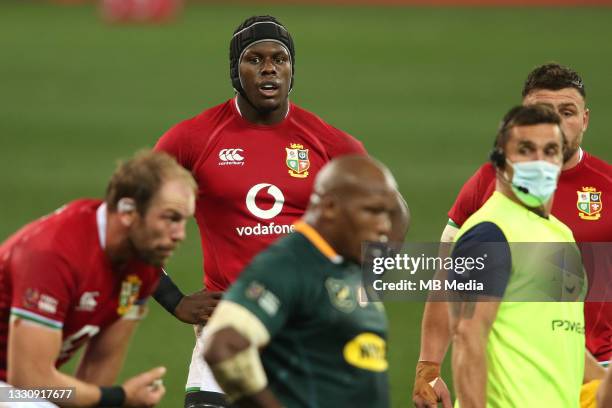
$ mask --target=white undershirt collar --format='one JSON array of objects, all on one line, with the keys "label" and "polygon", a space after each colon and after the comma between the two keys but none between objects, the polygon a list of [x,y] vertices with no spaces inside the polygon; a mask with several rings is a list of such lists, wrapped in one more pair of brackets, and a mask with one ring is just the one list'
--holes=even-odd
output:
[{"label": "white undershirt collar", "polygon": [[96,217],[98,233],[99,241],[102,249],[104,250],[106,245],[106,236],[107,214],[107,206],[104,201],[98,208],[96,212]]}]

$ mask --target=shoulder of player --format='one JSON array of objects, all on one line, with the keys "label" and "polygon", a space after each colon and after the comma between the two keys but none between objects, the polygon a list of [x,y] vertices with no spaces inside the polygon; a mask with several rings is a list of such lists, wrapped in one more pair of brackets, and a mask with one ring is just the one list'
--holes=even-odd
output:
[{"label": "shoulder of player", "polygon": [[549,219],[553,222],[554,222],[557,227],[558,231],[560,231],[564,236],[564,240],[560,240],[560,242],[575,242],[575,238],[573,232],[569,226],[559,219],[552,214],[550,214]]},{"label": "shoulder of player", "polygon": [[[41,220],[43,224],[39,231],[34,233],[44,235],[45,239],[32,239],[28,241],[35,241],[38,249],[51,251],[68,264],[72,264],[75,258],[79,258],[86,254],[92,253],[91,249],[93,245],[99,245],[99,240],[96,227],[96,215],[98,207],[103,203],[98,199],[81,198],[68,203],[51,214],[45,219]],[[77,257],[71,256],[78,253]]]},{"label": "shoulder of player", "polygon": [[[491,183],[495,182],[496,176],[496,169],[490,162],[486,162],[477,169],[465,182],[461,188],[458,199],[464,201],[468,199],[471,200],[479,200],[483,194],[484,195]],[[475,211],[478,208],[474,208]]]},{"label": "shoulder of player", "polygon": [[480,166],[478,170],[478,172],[485,176],[495,176],[496,172],[495,168],[491,162],[487,161],[487,162]]},{"label": "shoulder of player", "polygon": [[292,119],[297,122],[300,126],[325,132],[325,136],[332,137],[339,131],[330,125],[317,115],[299,106],[292,103],[291,106],[292,111],[291,114]]},{"label": "shoulder of player", "polygon": [[199,139],[205,138],[211,134],[213,129],[221,123],[232,114],[231,101],[231,99],[216,106],[207,109],[192,117],[182,121],[173,126],[166,134],[174,138],[185,138],[192,141],[192,135],[196,134]]},{"label": "shoulder of player", "polygon": [[462,234],[458,241],[483,242],[508,242],[502,230],[495,222],[489,221],[482,221],[466,229]]},{"label": "shoulder of player", "polygon": [[486,162],[479,167],[473,175],[472,177],[482,183],[489,183],[490,181],[495,179],[496,175],[496,170],[491,162]]},{"label": "shoulder of player", "polygon": [[479,192],[485,192],[483,191],[496,177],[496,171],[494,166],[490,162],[486,162],[479,167],[465,182],[462,187],[462,191],[469,187],[473,189],[476,188],[480,190],[473,191],[476,193]]},{"label": "shoulder of player", "polygon": [[62,226],[68,228],[79,229],[86,228],[83,222],[87,219],[92,220],[96,219],[98,209],[103,203],[103,201],[99,199],[89,198],[79,198],[68,203],[63,207],[57,210],[57,215],[62,221]]},{"label": "shoulder of player", "polygon": [[293,276],[302,276],[304,267],[309,268],[321,258],[319,255],[313,252],[313,248],[309,241],[301,234],[297,233],[292,233],[278,240],[256,256],[247,269],[256,271],[259,270],[265,273],[272,270],[277,271],[282,271],[282,277]]},{"label": "shoulder of player", "polygon": [[348,133],[337,128],[324,121],[321,117],[309,111],[294,104],[291,105],[293,110],[292,115],[292,119],[296,121],[300,126],[310,130],[314,134],[315,134],[321,143],[328,147],[333,151],[338,149],[363,150],[362,143],[353,136]]},{"label": "shoulder of player", "polygon": [[585,169],[607,180],[610,185],[612,185],[612,165],[608,163],[604,160],[597,157],[589,153],[585,152],[585,158],[584,156],[585,164]]}]

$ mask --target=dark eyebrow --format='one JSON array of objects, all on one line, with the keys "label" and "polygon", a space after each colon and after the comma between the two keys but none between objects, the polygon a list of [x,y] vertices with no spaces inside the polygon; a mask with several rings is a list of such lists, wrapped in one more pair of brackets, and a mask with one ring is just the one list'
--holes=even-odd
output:
[{"label": "dark eyebrow", "polygon": [[162,215],[170,215],[174,216],[175,215],[181,215],[181,213],[175,209],[173,208],[166,208],[162,211]]},{"label": "dark eyebrow", "polygon": [[576,103],[572,102],[565,102],[567,103],[562,103],[558,105],[558,109],[561,109],[569,107],[573,107],[578,108],[578,105]]},{"label": "dark eyebrow", "polygon": [[533,141],[528,140],[519,140],[518,143],[519,146],[527,146],[532,147],[536,145],[532,142]]}]

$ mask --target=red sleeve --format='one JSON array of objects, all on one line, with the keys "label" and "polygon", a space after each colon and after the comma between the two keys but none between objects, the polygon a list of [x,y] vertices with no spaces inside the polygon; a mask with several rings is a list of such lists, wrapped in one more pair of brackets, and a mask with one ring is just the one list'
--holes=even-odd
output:
[{"label": "red sleeve", "polygon": [[490,163],[486,163],[478,169],[462,187],[452,207],[448,213],[449,219],[459,227],[475,212],[481,207],[490,185],[495,177],[495,171],[493,167]]},{"label": "red sleeve", "polygon": [[191,145],[192,141],[190,137],[189,126],[190,120],[187,120],[176,125],[170,129],[159,139],[154,148],[157,151],[163,151],[175,157],[176,159],[182,166],[191,171],[194,163],[194,151]]},{"label": "red sleeve", "polygon": [[333,134],[334,134],[335,138],[334,142],[328,147],[330,156],[332,158],[339,156],[350,154],[358,154],[367,155],[367,152],[364,147],[362,143],[352,136],[347,133],[332,126],[328,126]]},{"label": "red sleeve", "polygon": [[11,306],[11,314],[52,328],[62,329],[64,320],[72,302],[72,294],[75,289],[75,284],[71,270],[66,261],[58,254],[48,251],[33,251],[22,248],[15,248],[11,261],[11,279],[13,283],[13,288]]},{"label": "red sleeve", "polygon": [[137,302],[139,304],[145,304],[150,296],[154,293],[158,286],[161,274],[164,273],[161,268],[153,268],[148,274],[147,272],[147,277],[140,291]]}]

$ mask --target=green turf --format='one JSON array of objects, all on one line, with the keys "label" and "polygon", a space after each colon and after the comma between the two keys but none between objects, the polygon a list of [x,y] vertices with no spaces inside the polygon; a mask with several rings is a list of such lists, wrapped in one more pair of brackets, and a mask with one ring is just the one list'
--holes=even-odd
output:
[{"label": "green turf", "polygon": [[[100,22],[93,6],[59,7],[33,1],[3,0],[0,9],[0,240],[27,222],[78,196],[100,196],[117,158],[129,156],[137,148],[152,145],[168,126],[232,96],[228,73],[228,44],[233,28],[244,18],[255,13],[273,13],[290,28],[297,45],[296,78],[292,100],[360,138],[371,153],[390,165],[411,208],[413,217],[410,241],[436,241],[446,221],[445,214],[462,183],[486,158],[499,119],[511,105],[518,103],[522,79],[533,66],[553,59],[572,66],[584,75],[593,119],[584,146],[610,162],[612,149],[611,124],[606,123],[607,112],[612,112],[612,59],[609,49],[612,9],[461,9],[277,6],[234,6],[189,5],[182,20],[171,26],[108,26]],[[161,406],[179,408],[193,341],[191,328],[177,323],[155,304],[132,344],[123,378],[159,363],[170,368],[165,382],[169,392]],[[391,325],[390,355],[393,407],[407,407],[418,350],[421,305],[399,302],[387,304]],[[201,277],[201,258],[196,230],[192,223],[189,238],[168,267],[185,291],[197,290]]]}]

